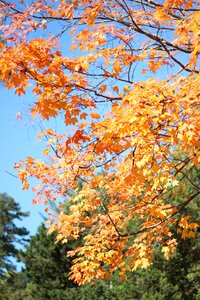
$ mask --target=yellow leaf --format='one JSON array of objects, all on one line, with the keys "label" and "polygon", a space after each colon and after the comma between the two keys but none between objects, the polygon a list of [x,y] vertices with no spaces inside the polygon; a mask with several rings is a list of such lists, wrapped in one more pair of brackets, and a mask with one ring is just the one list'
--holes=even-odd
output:
[{"label": "yellow leaf", "polygon": [[45,156],[47,156],[49,154],[50,150],[48,149],[46,149],[42,151]]}]

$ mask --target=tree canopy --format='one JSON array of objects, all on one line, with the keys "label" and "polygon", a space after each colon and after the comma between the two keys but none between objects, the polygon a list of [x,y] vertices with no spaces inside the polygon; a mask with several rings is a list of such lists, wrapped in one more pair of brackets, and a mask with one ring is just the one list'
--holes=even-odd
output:
[{"label": "tree canopy", "polygon": [[[184,210],[200,193],[200,189],[193,179],[191,170],[198,167],[200,159],[199,142],[199,132],[200,116],[199,112],[200,84],[199,64],[200,42],[200,10],[198,1],[184,0],[143,0],[99,0],[39,1],[0,1],[2,38],[6,40],[6,44],[2,43],[0,60],[1,78],[7,88],[14,88],[18,95],[24,94],[30,85],[37,99],[32,105],[31,112],[33,117],[39,116],[46,120],[63,117],[66,127],[66,133],[58,133],[49,128],[40,133],[39,138],[47,139],[47,146],[43,151],[44,159],[40,160],[30,157],[16,165],[23,189],[29,188],[31,176],[39,181],[34,188],[36,196],[33,202],[44,202],[47,206],[49,200],[55,200],[66,196],[66,190],[76,189],[79,181],[83,182],[83,189],[68,199],[71,204],[68,214],[63,210],[57,218],[49,213],[53,220],[50,231],[55,229],[59,232],[57,239],[65,242],[69,239],[83,238],[83,244],[67,254],[75,257],[70,278],[80,284],[90,281],[94,278],[101,279],[106,278],[117,269],[122,277],[125,271],[148,267],[152,262],[155,245],[161,245],[162,252],[169,258],[177,243],[171,229],[176,223],[178,232],[185,238],[195,238],[197,225]],[[192,191],[185,188],[185,180],[191,183],[193,187]],[[182,196],[178,204],[175,200],[180,192]]]},{"label": "tree canopy", "polygon": [[18,259],[18,249],[17,249],[19,245],[23,245],[26,239],[25,237],[29,234],[25,227],[19,227],[16,223],[16,221],[21,221],[23,217],[28,216],[28,213],[21,212],[19,204],[15,202],[13,198],[4,193],[5,194],[0,194],[0,279],[3,277],[5,272],[11,271],[15,269],[15,265],[13,259]]},{"label": "tree canopy", "polygon": [[[154,252],[153,265],[146,270],[138,270],[134,272],[127,272],[127,277],[125,281],[121,281],[117,273],[113,273],[109,281],[103,281],[97,280],[95,284],[86,284],[82,286],[74,285],[68,278],[72,258],[65,258],[66,250],[72,249],[81,244],[81,240],[69,242],[67,245],[60,242],[56,243],[56,231],[48,235],[46,227],[42,224],[35,235],[31,237],[25,250],[21,253],[20,257],[24,263],[24,267],[21,271],[9,273],[4,275],[3,280],[0,280],[0,299],[5,300],[42,300],[46,299],[59,300],[94,300],[98,299],[107,300],[149,299],[156,300],[164,300],[168,299],[177,300],[195,300],[199,299],[200,293],[200,287],[199,276],[200,266],[199,262],[200,256],[200,239],[181,239],[181,233],[176,233],[177,225],[172,229],[177,240],[178,244],[175,252],[170,260],[163,260],[163,255],[160,251],[160,247],[157,245]],[[199,222],[199,205],[195,200],[190,207],[186,207],[186,211]],[[193,174],[195,182],[198,183],[200,179],[195,172]],[[194,189],[191,185],[187,183],[187,189]],[[179,195],[176,199],[177,203],[181,200]]]}]

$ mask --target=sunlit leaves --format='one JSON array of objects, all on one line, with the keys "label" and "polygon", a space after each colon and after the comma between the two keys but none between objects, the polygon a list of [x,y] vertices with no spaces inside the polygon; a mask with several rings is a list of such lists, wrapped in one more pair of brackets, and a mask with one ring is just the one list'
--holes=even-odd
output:
[{"label": "sunlit leaves", "polygon": [[[200,158],[199,143],[200,106],[199,61],[199,13],[195,3],[190,1],[180,0],[169,0],[158,4],[147,1],[141,4],[136,1],[82,1],[69,2],[61,1],[34,2],[30,7],[11,5],[6,1],[0,6],[3,14],[10,15],[6,22],[1,27],[7,45],[2,44],[0,60],[1,78],[7,88],[14,88],[17,94],[21,95],[31,83],[37,100],[33,104],[31,111],[33,117],[39,116],[46,120],[59,117],[63,118],[66,127],[66,134],[57,134],[51,128],[41,132],[39,138],[48,142],[43,151],[44,159],[38,160],[30,157],[16,165],[23,189],[27,189],[34,178],[37,182],[33,189],[36,194],[33,203],[45,203],[47,214],[53,219],[49,231],[58,230],[58,240],[65,242],[69,239],[83,238],[83,244],[67,255],[74,255],[74,265],[71,271],[71,278],[80,284],[90,281],[95,277],[101,279],[109,277],[109,273],[119,269],[123,278],[126,270],[134,270],[139,267],[145,268],[152,264],[154,245],[159,244],[166,258],[170,258],[176,246],[171,230],[171,225],[178,224],[177,231],[185,238],[194,238],[196,234],[197,224],[183,215],[177,222],[177,217],[192,200],[199,196],[199,188],[191,176],[191,169],[199,167]],[[52,215],[48,207],[48,202],[67,197],[70,207],[68,213],[63,210],[59,216]],[[194,188],[193,194],[185,190],[184,180]],[[180,203],[174,204],[177,193],[182,197]],[[66,42],[71,44],[71,54],[66,51]],[[83,186],[79,190],[79,181]]]}]

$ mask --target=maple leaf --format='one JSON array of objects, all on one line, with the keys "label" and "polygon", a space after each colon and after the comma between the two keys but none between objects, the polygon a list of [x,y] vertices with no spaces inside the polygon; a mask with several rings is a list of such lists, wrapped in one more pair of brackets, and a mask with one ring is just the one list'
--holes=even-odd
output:
[{"label": "maple leaf", "polygon": [[90,115],[91,117],[95,119],[99,119],[101,116],[99,114],[92,112]]}]

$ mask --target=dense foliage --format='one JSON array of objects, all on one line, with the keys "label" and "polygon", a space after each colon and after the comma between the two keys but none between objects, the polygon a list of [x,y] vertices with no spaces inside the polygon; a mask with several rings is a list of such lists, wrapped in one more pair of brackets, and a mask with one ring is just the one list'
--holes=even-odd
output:
[{"label": "dense foliage", "polygon": [[[140,270],[127,274],[127,279],[123,282],[116,273],[108,281],[96,281],[95,285],[74,286],[71,281],[68,281],[69,265],[69,260],[59,255],[66,251],[66,246],[61,244],[55,244],[55,237],[47,235],[44,225],[39,227],[37,234],[30,239],[30,244],[24,254],[25,267],[23,271],[14,274],[10,277],[1,282],[1,288],[4,292],[0,297],[1,300],[66,300],[132,300],[136,299],[161,300],[165,300],[169,299],[176,300],[198,300],[200,296],[199,274],[200,270],[199,266],[200,258],[200,241],[188,239],[182,240],[180,236],[177,236],[179,243],[173,258],[169,260],[165,260],[158,250],[154,258],[154,265],[145,270]],[[57,258],[54,254],[59,253]]]},{"label": "dense foliage", "polygon": [[[128,272],[141,267],[146,268],[152,264],[158,245],[166,258],[171,256],[177,244],[176,231],[184,238],[195,238],[198,225],[186,212],[185,208],[199,197],[200,189],[193,179],[192,169],[199,167],[200,82],[199,65],[200,43],[200,12],[199,1],[189,0],[91,0],[53,1],[49,0],[13,1],[1,0],[0,5],[0,28],[2,37],[6,42],[0,44],[1,50],[0,61],[1,79],[7,89],[13,88],[18,95],[26,93],[27,88],[31,89],[36,98],[30,110],[33,117],[40,117],[46,120],[57,118],[64,120],[64,130],[58,133],[49,128],[41,132],[39,137],[48,141],[43,152],[44,158],[39,160],[30,156],[15,165],[24,190],[28,189],[30,184],[36,184],[33,188],[36,194],[34,202],[44,202],[48,213],[48,202],[65,197],[66,190],[76,190],[79,179],[84,183],[83,188],[69,199],[71,206],[67,213],[63,209],[57,219],[49,213],[52,218],[52,225],[50,231],[58,231],[57,241],[82,240],[73,251],[68,251],[68,257],[74,257],[70,276],[76,283],[81,284],[97,279],[105,279],[118,270],[122,278]],[[186,183],[190,183],[194,189],[186,189]]]},{"label": "dense foliage", "polygon": [[[112,276],[105,281],[100,281],[95,278],[95,285],[86,284],[80,287],[69,280],[69,275],[72,259],[66,257],[66,252],[82,244],[81,240],[70,242],[63,244],[60,242],[56,243],[56,232],[47,235],[47,229],[43,224],[40,225],[36,234],[30,238],[29,242],[24,251],[20,251],[19,257],[24,264],[23,268],[20,272],[12,271],[4,273],[0,280],[0,300],[87,300],[135,300],[133,299],[150,300],[198,300],[200,296],[200,282],[199,278],[200,270],[200,242],[199,238],[194,239],[188,238],[183,239],[181,233],[177,233],[177,226],[173,227],[174,235],[179,243],[174,254],[169,260],[165,260],[159,245],[155,245],[153,263],[148,269],[131,272],[127,272],[126,278],[120,277],[118,272],[114,272]],[[200,221],[199,208],[199,204],[196,200],[185,212]],[[197,170],[193,170],[194,182],[198,183],[200,178]],[[64,206],[66,210],[70,209],[68,201]],[[193,189],[193,185],[187,185],[187,189]],[[176,201],[180,201],[177,196]],[[6,213],[7,206],[4,213]]]},{"label": "dense foliage", "polygon": [[66,252],[70,249],[69,246],[63,245],[60,243],[56,243],[56,234],[55,232],[50,235],[47,234],[47,230],[43,224],[38,228],[38,232],[35,236],[31,237],[30,242],[25,252],[22,256],[22,259],[25,265],[26,269],[26,273],[27,279],[29,283],[29,287],[30,295],[35,299],[51,299],[58,300],[63,298],[66,293],[66,289],[70,288],[75,286],[72,281],[68,281],[68,275],[71,265],[72,260],[66,257]]}]

